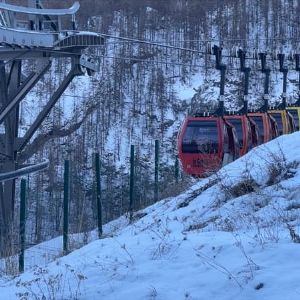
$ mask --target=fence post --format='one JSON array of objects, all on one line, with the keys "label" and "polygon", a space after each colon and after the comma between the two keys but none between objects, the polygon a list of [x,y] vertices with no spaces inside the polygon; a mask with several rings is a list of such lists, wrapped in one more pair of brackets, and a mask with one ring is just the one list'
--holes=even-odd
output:
[{"label": "fence post", "polygon": [[129,210],[130,216],[130,220],[132,220],[133,211],[134,195],[134,168],[135,170],[134,161],[134,145],[131,145],[130,160],[130,191],[129,189],[130,194]]},{"label": "fence post", "polygon": [[103,231],[102,224],[102,208],[101,189],[101,178],[100,167],[101,169],[100,158],[99,153],[95,153],[95,159],[96,185],[97,213],[98,231],[98,237],[101,238],[102,236]]},{"label": "fence post", "polygon": [[175,179],[176,185],[179,181],[179,162],[177,156],[175,159]]},{"label": "fence post", "polygon": [[20,246],[19,265],[19,272],[22,273],[24,272],[24,264],[25,244],[25,237],[26,217],[26,180],[22,178],[21,182],[20,201]]},{"label": "fence post", "polygon": [[63,211],[63,250],[64,254],[68,254],[68,240],[69,222],[69,194],[70,178],[69,173],[70,169],[70,165],[69,160],[65,160],[64,167],[64,192]]},{"label": "fence post", "polygon": [[154,195],[154,201],[156,202],[158,201],[159,185],[158,181],[159,167],[159,141],[157,140],[155,140],[155,178]]}]

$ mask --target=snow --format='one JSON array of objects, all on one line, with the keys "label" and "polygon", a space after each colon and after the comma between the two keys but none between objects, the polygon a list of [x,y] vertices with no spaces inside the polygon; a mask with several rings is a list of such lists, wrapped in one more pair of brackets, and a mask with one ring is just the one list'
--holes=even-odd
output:
[{"label": "snow", "polygon": [[175,90],[178,97],[183,100],[189,100],[193,97],[196,92],[196,90],[194,90],[203,84],[203,78],[201,75],[197,74],[196,75],[192,75],[190,80],[189,84],[184,83],[180,81],[177,82],[175,86]]},{"label": "snow", "polygon": [[[60,237],[26,250],[26,272],[15,278],[2,277],[0,281],[1,287],[0,299],[105,299],[109,300],[130,299],[184,299],[253,300],[257,299],[272,300],[294,300],[300,298],[299,279],[300,258],[299,243],[292,242],[292,230],[297,235],[299,231],[300,152],[300,132],[283,136],[269,143],[254,149],[243,157],[227,166],[211,177],[201,180],[184,193],[174,198],[165,199],[141,211],[135,213],[132,223],[124,216],[104,226],[104,238],[96,241],[96,231],[90,234],[91,243],[65,256],[57,258],[61,251],[62,242]],[[233,187],[252,179],[252,189],[235,196]],[[41,255],[42,249],[52,249],[52,262],[46,263],[45,255]],[[277,173],[273,172],[277,166]]]}]

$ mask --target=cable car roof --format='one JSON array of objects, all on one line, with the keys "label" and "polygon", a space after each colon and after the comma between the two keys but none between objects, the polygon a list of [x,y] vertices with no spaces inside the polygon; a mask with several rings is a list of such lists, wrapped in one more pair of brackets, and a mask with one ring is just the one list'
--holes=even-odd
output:
[{"label": "cable car roof", "polygon": [[248,115],[266,115],[269,113],[262,111],[258,110],[260,111],[252,110],[254,111],[250,110],[249,110],[247,114]]},{"label": "cable car roof", "polygon": [[64,9],[40,9],[36,8],[19,6],[8,4],[1,2],[0,3],[0,9],[13,12],[29,14],[36,15],[60,16],[69,15],[73,15],[79,10],[80,6],[79,2],[77,0],[70,8]]},{"label": "cable car roof", "polygon": [[272,108],[268,110],[268,113],[272,113],[270,114],[274,113],[278,113],[282,114],[286,112],[286,110],[284,109],[273,108],[272,110]]},{"label": "cable car roof", "polygon": [[245,119],[248,117],[245,115],[225,115],[224,118],[227,119]]},{"label": "cable car roof", "polygon": [[205,116],[200,116],[196,115],[198,116],[190,116],[186,118],[186,121],[195,120],[203,121],[208,120],[218,120],[220,117],[221,119],[221,117],[213,115]]}]

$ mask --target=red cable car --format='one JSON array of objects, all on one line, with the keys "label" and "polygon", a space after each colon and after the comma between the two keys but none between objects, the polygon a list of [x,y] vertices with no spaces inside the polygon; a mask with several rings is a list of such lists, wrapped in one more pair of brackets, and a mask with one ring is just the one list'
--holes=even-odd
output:
[{"label": "red cable car", "polygon": [[227,115],[223,118],[231,123],[235,128],[239,142],[240,152],[240,156],[245,154],[252,148],[258,145],[258,129],[255,123],[252,119],[247,116],[248,112],[248,100],[249,80],[251,69],[252,68],[246,67],[245,63],[246,53],[241,49],[239,49],[238,54],[240,61],[240,69],[243,74],[244,72],[244,101],[243,99],[244,104],[242,109],[237,114],[231,115]]},{"label": "red cable car", "polygon": [[228,116],[224,116],[225,120],[229,121],[231,125],[233,125],[236,131],[239,144],[240,152],[240,156],[242,156],[248,152],[249,150],[258,145],[258,132],[257,127],[255,123],[252,119],[247,117],[247,115],[226,115]]},{"label": "red cable car", "polygon": [[274,118],[267,113],[265,112],[251,112],[247,115],[254,121],[258,128],[258,143],[259,145],[267,142],[277,137],[278,133],[277,124]]},{"label": "red cable car", "polygon": [[266,67],[266,53],[258,53],[261,61],[261,71],[265,74],[264,87],[264,103],[262,107],[257,111],[248,113],[248,115],[256,124],[258,128],[259,139],[258,144],[262,144],[267,142],[277,137],[278,135],[278,128],[277,124],[275,120],[271,115],[267,113],[268,109],[269,87],[270,69]]},{"label": "red cable car", "polygon": [[234,160],[239,157],[240,149],[239,144],[234,127],[222,117],[214,116],[208,117],[202,116],[204,117],[187,117],[179,134],[178,145],[179,158],[181,161],[183,169],[186,173],[195,177],[206,177],[219,169],[224,165]]}]

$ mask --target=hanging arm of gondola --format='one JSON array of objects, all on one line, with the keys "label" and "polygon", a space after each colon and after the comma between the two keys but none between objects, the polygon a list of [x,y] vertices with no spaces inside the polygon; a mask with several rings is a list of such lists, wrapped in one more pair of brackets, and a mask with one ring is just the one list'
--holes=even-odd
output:
[{"label": "hanging arm of gondola", "polygon": [[222,57],[222,48],[218,47],[219,46],[214,45],[213,50],[213,52],[216,58],[216,69],[220,71],[221,78],[220,83],[220,94],[218,108],[215,114],[219,116],[223,116],[225,114],[224,103],[225,88],[226,70],[226,65],[221,63]]},{"label": "hanging arm of gondola", "polygon": [[267,112],[269,104],[268,102],[269,100],[269,90],[270,74],[271,70],[270,69],[266,67],[266,53],[259,53],[259,57],[261,61],[261,72],[265,74],[264,89],[264,94],[263,98],[264,102],[263,106],[260,109],[260,111],[265,112]]},{"label": "hanging arm of gondola", "polygon": [[249,84],[249,80],[251,69],[250,67],[246,67],[245,64],[246,56],[246,52],[241,49],[239,49],[238,54],[240,61],[240,69],[243,74],[244,72],[244,92],[243,103],[243,107],[240,112],[244,114],[247,114],[248,112],[248,102]]},{"label": "hanging arm of gondola", "polygon": [[284,67],[284,62],[285,54],[280,53],[277,57],[278,57],[279,61],[279,67],[280,65],[279,71],[283,73],[283,89],[282,98],[282,102],[278,107],[278,108],[285,109],[287,105],[287,99],[286,101],[287,95],[286,96],[287,88],[287,80],[288,68],[286,67]]},{"label": "hanging arm of gondola", "polygon": [[295,69],[298,73],[299,74],[298,77],[298,98],[295,104],[295,105],[300,106],[300,54],[296,54],[294,55],[295,61],[295,65],[296,63]]}]

